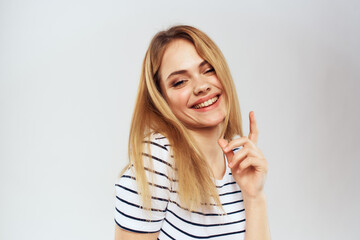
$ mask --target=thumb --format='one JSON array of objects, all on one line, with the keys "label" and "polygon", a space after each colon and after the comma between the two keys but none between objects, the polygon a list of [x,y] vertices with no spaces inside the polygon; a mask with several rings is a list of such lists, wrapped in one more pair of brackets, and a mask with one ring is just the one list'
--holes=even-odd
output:
[{"label": "thumb", "polygon": [[218,141],[218,143],[221,148],[225,154],[228,161],[229,162],[231,162],[234,155],[233,151],[231,150],[227,152],[224,150],[227,145],[228,145],[228,141],[226,139],[220,138]]},{"label": "thumb", "polygon": [[223,150],[227,145],[228,143],[228,141],[223,138],[220,138],[218,141],[218,143]]}]

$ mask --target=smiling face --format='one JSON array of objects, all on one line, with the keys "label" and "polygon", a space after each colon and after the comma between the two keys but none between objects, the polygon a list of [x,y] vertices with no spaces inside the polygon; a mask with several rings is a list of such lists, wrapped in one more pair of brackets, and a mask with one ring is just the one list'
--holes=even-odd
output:
[{"label": "smiling face", "polygon": [[187,40],[177,39],[171,42],[167,47],[162,59],[161,66],[159,70],[160,78],[160,87],[163,95],[175,116],[189,129],[212,128],[217,127],[224,121],[226,114],[226,109],[225,94],[221,84],[212,66],[199,56],[193,44]]}]

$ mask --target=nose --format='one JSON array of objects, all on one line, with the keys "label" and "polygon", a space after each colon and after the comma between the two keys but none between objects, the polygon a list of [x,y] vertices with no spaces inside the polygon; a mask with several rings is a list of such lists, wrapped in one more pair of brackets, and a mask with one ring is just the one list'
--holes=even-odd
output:
[{"label": "nose", "polygon": [[195,87],[193,93],[194,91],[194,95],[198,96],[199,95],[205,94],[211,90],[211,87],[209,83],[205,82],[200,82],[202,83],[198,83]]}]

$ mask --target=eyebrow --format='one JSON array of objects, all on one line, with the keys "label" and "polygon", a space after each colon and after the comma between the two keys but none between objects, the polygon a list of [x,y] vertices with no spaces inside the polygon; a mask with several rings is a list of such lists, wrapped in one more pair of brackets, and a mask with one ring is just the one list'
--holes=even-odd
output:
[{"label": "eyebrow", "polygon": [[[167,80],[172,76],[186,73],[188,71],[186,70],[177,70],[179,71],[175,71],[170,74],[169,75],[166,79]],[[199,64],[199,68],[209,63],[205,60],[203,61]]]}]

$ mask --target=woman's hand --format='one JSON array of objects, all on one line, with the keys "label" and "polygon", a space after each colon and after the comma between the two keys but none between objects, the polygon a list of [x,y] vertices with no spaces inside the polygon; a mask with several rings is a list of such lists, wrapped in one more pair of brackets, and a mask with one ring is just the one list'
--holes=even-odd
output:
[{"label": "woman's hand", "polygon": [[[226,156],[233,176],[241,190],[244,198],[256,198],[263,195],[263,189],[267,172],[268,166],[266,159],[258,147],[256,146],[258,137],[258,131],[256,122],[254,112],[249,112],[250,126],[250,132],[247,138],[245,135],[241,138],[233,140],[230,142],[224,139],[219,139],[219,144]],[[232,149],[242,147],[243,147],[234,154]]]}]

